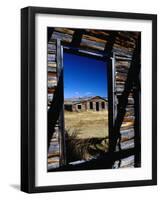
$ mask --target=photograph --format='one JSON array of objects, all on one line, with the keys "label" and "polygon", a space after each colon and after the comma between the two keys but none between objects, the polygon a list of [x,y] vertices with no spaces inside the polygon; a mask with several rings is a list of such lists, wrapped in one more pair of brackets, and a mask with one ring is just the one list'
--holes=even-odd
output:
[{"label": "photograph", "polygon": [[141,66],[141,32],[113,30],[87,29],[56,27],[47,27],[47,51],[47,64],[46,68],[47,74],[47,139],[48,143],[47,148],[47,172],[82,170],[103,169],[135,168],[141,166],[141,92],[140,76]]},{"label": "photograph", "polygon": [[123,187],[157,185],[157,179],[157,15],[153,14],[104,11],[37,7],[26,7],[21,10],[21,55],[22,59],[21,66],[21,111],[22,117],[21,136],[21,190],[29,193],[97,189]]}]

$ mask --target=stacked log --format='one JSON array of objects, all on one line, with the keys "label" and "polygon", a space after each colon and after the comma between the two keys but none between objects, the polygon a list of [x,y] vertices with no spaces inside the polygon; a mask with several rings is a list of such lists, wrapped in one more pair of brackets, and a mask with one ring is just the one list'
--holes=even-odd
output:
[{"label": "stacked log", "polygon": [[47,60],[47,64],[48,78],[47,76],[48,80],[48,110],[49,109],[53,98],[53,94],[55,93],[49,91],[50,90],[56,86],[57,84],[57,76],[56,72],[57,70],[56,66],[57,68],[56,61],[56,41],[54,40],[50,40],[48,43],[47,47],[48,49],[47,54],[48,52]]},{"label": "stacked log", "polygon": [[[56,44],[56,40],[51,38],[48,43],[48,47],[47,66],[48,78],[47,76],[48,84],[48,109],[50,109],[52,100],[53,100],[55,90],[56,90],[58,78],[57,77],[57,68],[56,51],[57,51]],[[55,127],[55,131],[53,133],[48,150],[48,155],[47,164],[48,162],[47,169],[50,170],[56,168],[60,166],[60,151],[59,132],[59,124],[58,121]]]},{"label": "stacked log", "polygon": [[118,56],[123,55],[121,56],[126,56],[122,59],[121,57],[121,60],[126,59],[124,60],[128,59],[132,59],[133,52],[135,48],[136,44],[136,39],[138,38],[139,32],[120,31],[118,31],[116,36],[115,41],[113,45],[113,53],[114,51],[117,55]]},{"label": "stacked log", "polygon": [[57,39],[61,41],[62,43],[67,44],[71,43],[73,38],[74,31],[72,29],[64,28],[59,28],[57,27],[56,29],[55,27],[51,37],[51,40],[57,40]]},{"label": "stacked log", "polygon": [[[117,99],[117,103],[119,103],[119,100],[124,91],[127,78],[135,46],[136,40],[138,33],[120,32],[118,32],[118,36],[116,38],[113,48],[115,63],[115,92]],[[131,149],[135,147],[134,136],[135,136],[134,125],[135,119],[134,106],[133,89],[131,89],[131,91],[128,97],[128,103],[127,103],[125,115],[120,129],[120,137],[117,142],[116,151]],[[115,162],[113,168],[115,168],[134,167],[134,155],[129,157],[128,157]]]},{"label": "stacked log", "polygon": [[84,34],[82,37],[81,44],[80,44],[81,46],[90,47],[90,48],[99,50],[103,51],[105,47],[106,43],[106,40],[100,39],[92,36],[86,35]]},{"label": "stacked log", "polygon": [[[137,38],[139,33],[138,32],[118,31],[95,30],[88,29],[83,29],[83,32],[81,29],[81,40],[79,46],[75,47],[80,52],[85,52],[83,53],[99,56],[103,55],[109,52],[104,52],[106,46],[113,48],[113,51],[116,52],[121,55],[126,57],[126,59],[131,59],[135,46],[135,42]],[[51,39],[60,39],[63,44],[69,47],[72,42],[73,38],[74,35],[77,29],[59,28],[54,28],[54,30]],[[112,38],[114,33],[116,33],[116,34],[114,45],[112,40],[110,39]],[[71,46],[72,49],[75,46]]]},{"label": "stacked log", "polygon": [[[107,38],[108,40],[108,44],[111,45],[110,40],[110,35],[111,33],[107,31],[83,29],[83,33],[81,36],[81,40],[79,46],[72,46],[69,48],[75,48],[76,51],[86,54],[91,55],[102,57],[103,57],[106,44],[107,44]],[[52,35],[52,39],[60,39],[63,44],[68,48],[72,42],[73,36],[77,29],[58,28],[55,28]]]},{"label": "stacked log", "polygon": [[52,139],[51,138],[50,143],[48,151],[48,168],[47,166],[48,170],[49,170],[57,168],[60,166],[60,149],[59,136],[59,132],[58,121],[57,124],[55,128],[55,130],[53,134]]},{"label": "stacked log", "polygon": [[128,168],[126,167],[130,168],[134,168],[134,155],[130,156],[126,158],[121,160],[121,164],[120,161],[116,161],[112,168],[114,169],[123,168]]}]

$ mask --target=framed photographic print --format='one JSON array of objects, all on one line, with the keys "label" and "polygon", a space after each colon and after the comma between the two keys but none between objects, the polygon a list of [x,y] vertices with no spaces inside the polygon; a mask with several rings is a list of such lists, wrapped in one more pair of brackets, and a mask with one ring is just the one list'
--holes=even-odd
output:
[{"label": "framed photographic print", "polygon": [[153,14],[143,14],[82,10],[34,7],[29,7],[21,9],[21,190],[29,193],[40,192],[75,190],[107,188],[136,186],[157,185],[157,180],[157,16]]}]

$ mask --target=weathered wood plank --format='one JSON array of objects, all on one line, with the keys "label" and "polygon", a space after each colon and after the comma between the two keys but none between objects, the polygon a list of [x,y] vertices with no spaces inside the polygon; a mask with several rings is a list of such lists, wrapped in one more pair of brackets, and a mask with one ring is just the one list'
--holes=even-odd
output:
[{"label": "weathered wood plank", "polygon": [[51,88],[56,89],[57,83],[57,81],[48,81],[48,88],[53,89]]},{"label": "weathered wood plank", "polygon": [[104,38],[104,40],[108,37],[110,36],[110,32],[109,31],[97,30],[87,29],[85,30],[87,33],[88,34],[98,38],[100,37],[101,39],[101,36],[103,40]]},{"label": "weathered wood plank", "polygon": [[93,49],[97,49],[103,51],[104,51],[105,45],[104,43],[101,43],[89,40],[85,39],[82,39],[81,42],[80,46],[82,46],[89,47]]},{"label": "weathered wood plank", "polygon": [[127,41],[131,41],[131,42],[135,43],[136,41],[134,37],[135,37],[134,34],[134,33],[133,31],[133,35],[129,35],[128,31],[119,31],[118,33],[118,37],[123,40]]},{"label": "weathered wood plank", "polygon": [[67,34],[72,35],[73,35],[75,31],[71,29],[67,28],[61,28],[57,27],[53,29],[55,29],[55,31]]},{"label": "weathered wood plank", "polygon": [[123,120],[123,122],[127,122],[134,121],[135,117],[134,115],[127,115],[129,116],[125,116]]},{"label": "weathered wood plank", "polygon": [[130,122],[123,122],[121,126],[121,128],[125,128],[129,127],[134,126],[134,120]]},{"label": "weathered wood plank", "polygon": [[59,154],[58,156],[54,156],[49,158],[48,156],[48,163],[52,163],[59,162]]},{"label": "weathered wood plank", "polygon": [[116,81],[124,81],[124,83],[127,79],[127,76],[122,76],[117,74],[116,77]]},{"label": "weathered wood plank", "polygon": [[48,58],[47,58],[49,62],[54,62],[56,57],[55,54],[48,54]]},{"label": "weathered wood plank", "polygon": [[54,72],[54,74],[57,70],[56,67],[52,67],[48,66],[47,70],[48,68],[48,72]]},{"label": "weathered wood plank", "polygon": [[59,151],[59,143],[57,142],[53,142],[49,144],[51,145],[50,146],[48,152],[49,154],[55,152]]},{"label": "weathered wood plank", "polygon": [[60,167],[60,166],[59,162],[55,162],[57,163],[49,163],[47,167],[48,169],[49,170],[50,170]]},{"label": "weathered wood plank", "polygon": [[121,56],[116,54],[115,59],[118,61],[127,61],[131,62],[132,58],[133,57],[128,57],[125,55],[126,56]]},{"label": "weathered wood plank", "polygon": [[51,101],[52,101],[53,97],[53,94],[48,94],[48,100]]},{"label": "weathered wood plank", "polygon": [[125,139],[128,140],[133,138],[135,133],[133,128],[129,128],[131,129],[121,130],[120,132],[122,141],[123,140]]},{"label": "weathered wood plank", "polygon": [[56,68],[57,66],[56,62],[48,62],[48,67],[51,67]]},{"label": "weathered wood plank", "polygon": [[95,42],[101,45],[105,46],[106,42],[106,40],[98,38],[93,36],[87,35],[84,34],[82,38],[83,39],[84,39]]},{"label": "weathered wood plank", "polygon": [[122,150],[134,148],[134,139],[132,139],[119,143],[121,144],[121,148]]},{"label": "weathered wood plank", "polygon": [[115,48],[127,53],[127,54],[131,54],[132,53],[134,49],[132,48],[128,48],[124,46],[120,45],[117,43],[115,43],[114,45],[114,49]]},{"label": "weathered wood plank", "polygon": [[128,51],[125,49],[121,49],[115,45],[113,47],[113,52],[116,53],[117,53],[123,56],[129,56],[131,58],[133,54],[133,51]]},{"label": "weathered wood plank", "polygon": [[60,152],[59,151],[55,151],[52,153],[48,153],[48,158],[57,157],[55,156],[60,156]]},{"label": "weathered wood plank", "polygon": [[[120,160],[122,161],[117,160],[117,162],[116,160],[113,166],[114,169],[123,168],[128,167],[133,168],[134,166],[134,156],[133,155],[126,158]],[[119,165],[120,162],[120,167]]]},{"label": "weathered wood plank", "polygon": [[48,72],[48,78],[54,79],[57,78],[57,73],[55,72]]},{"label": "weathered wood plank", "polygon": [[118,66],[120,67],[116,67],[116,72],[124,73],[128,73],[128,68],[123,66]]},{"label": "weathered wood plank", "polygon": [[51,39],[58,39],[62,41],[64,41],[70,43],[72,40],[72,35],[62,33],[54,31],[51,37]]},{"label": "weathered wood plank", "polygon": [[115,42],[121,46],[125,46],[125,47],[134,49],[135,47],[135,42],[130,41],[126,40],[123,39],[117,36]]},{"label": "weathered wood plank", "polygon": [[120,168],[129,167],[130,166],[134,166],[134,156],[130,156],[130,157],[125,158],[121,160],[121,163]]}]

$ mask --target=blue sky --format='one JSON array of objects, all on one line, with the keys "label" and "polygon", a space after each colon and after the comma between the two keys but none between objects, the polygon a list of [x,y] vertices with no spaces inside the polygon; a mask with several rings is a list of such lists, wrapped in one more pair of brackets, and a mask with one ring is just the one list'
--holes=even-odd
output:
[{"label": "blue sky", "polygon": [[67,53],[64,52],[64,98],[82,97],[85,96],[98,96],[106,97],[108,96],[107,91],[108,90],[107,85],[107,63],[103,61],[98,60],[91,58],[76,55]]}]

